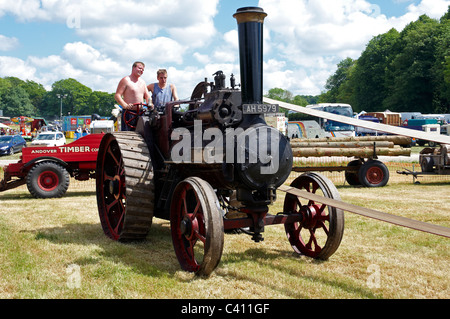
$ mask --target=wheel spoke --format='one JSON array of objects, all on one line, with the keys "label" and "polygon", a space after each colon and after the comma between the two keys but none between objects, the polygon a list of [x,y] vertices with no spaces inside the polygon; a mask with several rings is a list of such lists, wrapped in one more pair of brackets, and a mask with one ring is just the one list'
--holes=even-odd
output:
[{"label": "wheel spoke", "polygon": [[204,235],[200,234],[200,232],[196,230],[194,233],[196,238],[198,239],[205,244],[206,242],[206,237]]},{"label": "wheel spoke", "polygon": [[188,214],[186,201],[186,197],[184,196],[180,199],[182,200],[181,207],[181,217],[187,216]]},{"label": "wheel spoke", "polygon": [[112,176],[108,175],[105,171],[103,175],[103,180],[106,181],[110,181],[114,180],[114,176]]},{"label": "wheel spoke", "polygon": [[106,211],[109,212],[110,212],[113,207],[117,204],[118,204],[119,200],[114,198],[112,202],[106,205]]},{"label": "wheel spoke", "polygon": [[125,211],[122,211],[120,215],[119,219],[114,229],[115,233],[118,234],[119,234],[120,230],[118,229],[121,227],[123,220],[123,219],[125,215]]},{"label": "wheel spoke", "polygon": [[107,152],[111,157],[114,162],[115,162],[116,166],[120,166],[121,160],[121,158],[118,160],[115,154],[113,153],[111,148],[108,148]]},{"label": "wheel spoke", "polygon": [[193,221],[195,218],[196,220],[197,214],[199,211],[201,207],[201,204],[199,200],[197,199],[196,203],[197,202],[195,209],[194,207],[194,209],[193,213],[191,215],[191,220]]}]

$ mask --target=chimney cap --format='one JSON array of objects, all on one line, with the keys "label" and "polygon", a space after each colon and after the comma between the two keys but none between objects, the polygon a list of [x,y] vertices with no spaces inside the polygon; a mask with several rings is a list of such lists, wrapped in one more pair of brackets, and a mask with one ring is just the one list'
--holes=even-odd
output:
[{"label": "chimney cap", "polygon": [[232,16],[237,19],[238,24],[246,22],[256,22],[263,23],[264,19],[267,15],[262,8],[258,7],[244,7],[237,9],[236,13]]}]

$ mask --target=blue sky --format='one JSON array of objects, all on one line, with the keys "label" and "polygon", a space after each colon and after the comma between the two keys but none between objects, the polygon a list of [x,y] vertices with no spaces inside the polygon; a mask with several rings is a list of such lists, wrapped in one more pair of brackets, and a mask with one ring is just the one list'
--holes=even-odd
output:
[{"label": "blue sky", "polygon": [[215,71],[222,70],[228,75],[233,73],[239,77],[239,69],[236,21],[232,16],[238,8],[246,6],[261,6],[268,14],[264,26],[264,90],[279,86],[295,94],[316,95],[322,91],[327,78],[336,71],[336,64],[346,57],[357,58],[371,38],[392,28],[399,30],[422,14],[438,19],[447,11],[450,0],[232,0],[95,0],[1,0],[0,5],[0,77],[11,76],[32,80],[43,84],[48,90],[55,81],[71,77],[95,90],[114,92],[121,77],[129,74],[133,62],[140,59],[147,64],[143,78],[148,83],[155,81],[157,69],[163,67],[169,69],[169,80],[177,85],[180,98],[188,98],[196,84],[206,77],[210,79]]}]

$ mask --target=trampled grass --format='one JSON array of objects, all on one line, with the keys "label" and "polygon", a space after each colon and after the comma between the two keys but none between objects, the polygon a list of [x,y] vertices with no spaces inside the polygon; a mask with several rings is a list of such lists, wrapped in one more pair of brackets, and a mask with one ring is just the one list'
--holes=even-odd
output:
[{"label": "trampled grass", "polygon": [[[226,234],[223,255],[218,267],[209,278],[199,278],[181,270],[172,247],[169,222],[155,218],[149,235],[144,242],[124,244],[112,241],[104,235],[99,222],[94,185],[86,186],[71,185],[65,197],[58,199],[37,200],[30,195],[25,187],[0,193],[0,298],[178,298],[199,299],[208,298],[291,299],[308,298],[335,299],[386,298],[429,299],[450,297],[448,270],[450,265],[450,240],[437,236],[346,213],[344,238],[336,253],[326,261],[319,261],[295,254],[289,244],[282,225],[266,227],[263,243],[255,243],[245,234]],[[393,182],[382,188],[357,188],[346,186],[337,186],[342,199],[347,202],[397,215],[450,227],[450,182],[430,182],[415,185],[410,182]],[[275,213],[282,210],[284,193],[279,193],[277,202],[270,210]]]}]

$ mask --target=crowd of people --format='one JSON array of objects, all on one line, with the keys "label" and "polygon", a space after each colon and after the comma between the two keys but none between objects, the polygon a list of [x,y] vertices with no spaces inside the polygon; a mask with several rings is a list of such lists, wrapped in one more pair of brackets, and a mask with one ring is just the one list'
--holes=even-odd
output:
[{"label": "crowd of people", "polygon": [[17,135],[19,133],[18,130],[7,128],[8,129],[2,128],[0,130],[0,134],[1,136],[6,135]]}]

